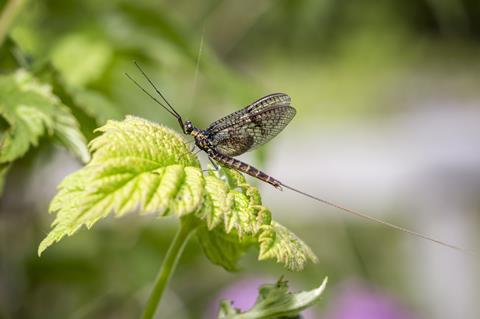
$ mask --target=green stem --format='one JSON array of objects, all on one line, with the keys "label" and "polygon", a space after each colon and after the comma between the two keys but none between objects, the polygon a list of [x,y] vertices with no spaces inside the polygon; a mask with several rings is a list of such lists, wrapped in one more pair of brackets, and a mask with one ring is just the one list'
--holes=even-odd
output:
[{"label": "green stem", "polygon": [[198,225],[195,219],[191,217],[186,217],[180,221],[180,226],[169,248],[160,270],[155,281],[154,287],[148,300],[141,319],[152,319],[154,316],[162,296],[176,266],[185,246],[189,238]]},{"label": "green stem", "polygon": [[0,16],[0,48],[8,33],[10,26],[13,22],[17,15],[20,13],[24,3],[25,3],[25,0],[10,0],[5,4]]}]

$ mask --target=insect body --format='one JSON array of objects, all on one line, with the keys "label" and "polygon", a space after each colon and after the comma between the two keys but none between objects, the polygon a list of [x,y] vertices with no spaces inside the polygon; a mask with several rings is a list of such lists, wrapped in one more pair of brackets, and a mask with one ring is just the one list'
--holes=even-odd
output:
[{"label": "insect body", "polygon": [[238,170],[270,184],[280,190],[285,186],[281,182],[252,166],[232,157],[242,154],[268,142],[282,131],[295,115],[296,111],[290,104],[291,100],[288,95],[281,93],[270,94],[256,101],[244,108],[214,122],[205,130],[198,129],[188,120],[184,121],[179,113],[175,110],[140,67],[136,65],[147,80],[164,101],[166,105],[153,96],[127,74],[130,79],[142,90],[172,115],[176,118],[183,132],[194,137],[195,145],[206,153],[211,161],[215,161],[226,167]]},{"label": "insect body", "polygon": [[255,148],[267,142],[280,133],[295,115],[296,112],[294,108],[290,106],[290,97],[282,93],[276,93],[264,97],[256,101],[243,109],[218,120],[213,123],[205,130],[200,130],[196,128],[188,121],[184,122],[183,129],[185,133],[190,134],[194,137],[196,146],[205,151],[209,158],[227,167],[235,169],[257,178],[270,184],[282,191],[281,182],[250,165],[234,158],[233,157]]},{"label": "insect body", "polygon": [[415,236],[461,251],[466,251],[459,247],[390,223],[360,212],[346,208],[287,185],[259,170],[233,157],[244,153],[264,144],[280,133],[288,124],[296,114],[295,110],[290,104],[291,100],[288,95],[281,93],[270,94],[256,101],[244,108],[214,122],[205,130],[198,129],[188,120],[184,121],[180,115],[167,100],[136,62],[137,67],[156,92],[161,97],[162,101],[156,98],[127,74],[128,78],[151,98],[176,118],[183,132],[194,137],[195,145],[206,153],[215,166],[215,162],[227,167],[243,172],[270,184],[280,190],[284,187],[317,201],[354,215]]}]

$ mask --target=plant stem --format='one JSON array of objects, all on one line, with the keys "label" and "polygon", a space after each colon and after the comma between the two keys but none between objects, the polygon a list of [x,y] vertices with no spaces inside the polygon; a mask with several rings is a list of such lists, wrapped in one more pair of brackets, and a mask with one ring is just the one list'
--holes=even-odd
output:
[{"label": "plant stem", "polygon": [[26,0],[10,0],[5,4],[0,16],[0,47],[1,47],[6,37],[11,24],[12,24],[17,15],[19,14]]},{"label": "plant stem", "polygon": [[180,226],[167,252],[167,254],[156,278],[154,286],[143,313],[142,319],[150,319],[154,318],[155,313],[160,302],[161,298],[174,270],[186,244],[189,238],[198,225],[196,221],[193,217],[188,217],[181,219]]}]

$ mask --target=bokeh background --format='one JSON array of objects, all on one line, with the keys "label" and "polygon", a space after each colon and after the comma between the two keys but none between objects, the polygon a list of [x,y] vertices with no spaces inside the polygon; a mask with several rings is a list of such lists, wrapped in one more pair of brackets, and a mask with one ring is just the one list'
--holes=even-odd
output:
[{"label": "bokeh background", "polygon": [[[333,0],[155,1],[73,1],[49,0],[25,2],[2,49],[12,48],[26,57],[26,63],[52,63],[80,102],[97,118],[82,114],[82,128],[91,139],[93,129],[108,119],[120,119],[130,113],[177,128],[178,123],[129,82],[124,73],[138,75],[132,61],[140,62],[182,114],[201,127],[271,92],[289,93],[298,115],[278,137],[261,149],[241,157],[294,187],[473,250],[479,249],[480,201],[480,2],[473,0],[337,1]],[[246,308],[256,296],[256,286],[285,274],[294,290],[311,289],[320,284],[324,276],[329,276],[329,284],[322,300],[304,315],[308,318],[341,319],[368,319],[479,318],[479,259],[344,214],[288,191],[281,193],[267,185],[259,185],[265,202],[278,220],[302,237],[320,258],[318,264],[308,266],[303,273],[289,273],[273,262],[258,262],[254,251],[242,258],[242,270],[233,274],[209,263],[194,240],[188,244],[157,318],[213,318],[220,297],[230,297]],[[58,182],[82,165],[69,153],[45,140],[29,153],[10,171],[0,202],[0,318],[137,318],[176,228],[176,220],[135,216],[106,220],[51,247],[40,259],[35,252],[54,217],[46,212]],[[18,66],[2,54],[0,71],[7,74]]]}]

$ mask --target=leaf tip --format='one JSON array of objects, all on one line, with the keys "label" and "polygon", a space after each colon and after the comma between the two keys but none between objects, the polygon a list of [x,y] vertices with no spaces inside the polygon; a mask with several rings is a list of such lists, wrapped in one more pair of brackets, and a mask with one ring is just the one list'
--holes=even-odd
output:
[{"label": "leaf tip", "polygon": [[325,288],[328,282],[328,276],[326,276],[323,281],[321,285],[318,289],[321,291],[323,291]]},{"label": "leaf tip", "polygon": [[42,253],[52,244],[49,242],[47,242],[48,237],[47,237],[40,243],[37,251],[38,257],[41,257]]}]

